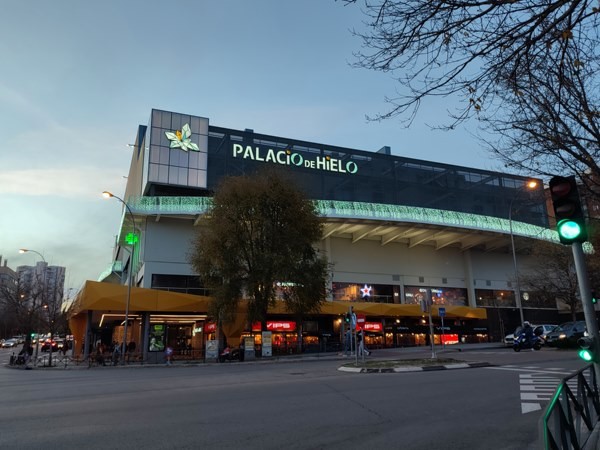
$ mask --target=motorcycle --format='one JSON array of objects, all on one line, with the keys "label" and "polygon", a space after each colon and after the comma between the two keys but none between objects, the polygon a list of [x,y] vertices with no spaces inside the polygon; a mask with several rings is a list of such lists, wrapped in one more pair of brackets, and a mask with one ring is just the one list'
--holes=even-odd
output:
[{"label": "motorcycle", "polygon": [[514,341],[513,345],[513,349],[516,353],[524,349],[532,349],[537,351],[541,349],[542,345],[542,340],[538,335],[533,335],[528,339],[525,333],[521,333]]}]

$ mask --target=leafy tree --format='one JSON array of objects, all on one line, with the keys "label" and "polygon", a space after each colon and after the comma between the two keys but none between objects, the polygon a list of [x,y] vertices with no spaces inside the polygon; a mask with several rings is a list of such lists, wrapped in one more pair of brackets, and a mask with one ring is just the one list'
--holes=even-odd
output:
[{"label": "leafy tree", "polygon": [[239,299],[245,297],[248,301],[248,322],[261,322],[262,329],[266,331],[266,318],[268,307],[277,301],[277,282],[284,283],[286,287],[282,298],[288,309],[299,317],[309,312],[317,312],[325,297],[325,284],[328,267],[313,245],[322,237],[322,223],[316,212],[314,205],[279,172],[270,170],[250,176],[231,177],[224,179],[214,195],[212,208],[201,221],[190,258],[192,266],[206,285],[212,289],[214,301],[210,312],[221,323],[230,321],[236,313]]},{"label": "leafy tree", "polygon": [[[365,0],[363,7],[367,18],[365,31],[354,33],[363,39],[363,51],[357,54],[356,66],[395,74],[400,87],[398,96],[388,99],[390,110],[371,118],[377,120],[399,117],[409,125],[414,118],[422,101],[431,96],[458,96],[461,100],[456,109],[449,113],[449,123],[437,126],[450,129],[470,117],[476,116],[490,136],[482,138],[508,166],[523,172],[543,175],[576,173],[586,185],[598,188],[600,177],[600,99],[597,87],[600,72],[598,24],[599,8],[595,0],[561,0],[542,2],[534,0],[456,1],[415,2],[400,0]],[[364,2],[355,0],[341,0],[348,4]]]}]

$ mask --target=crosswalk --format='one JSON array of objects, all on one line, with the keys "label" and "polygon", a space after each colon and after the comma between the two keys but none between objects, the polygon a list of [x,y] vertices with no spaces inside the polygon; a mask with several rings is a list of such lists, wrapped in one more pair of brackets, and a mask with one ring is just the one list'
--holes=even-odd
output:
[{"label": "crosswalk", "polygon": [[[562,379],[552,374],[536,373],[531,373],[527,374],[519,374],[521,409],[522,415],[534,411],[542,410],[542,404],[545,404],[551,400],[561,380]],[[576,393],[578,380],[574,379],[567,382],[572,391]]]},{"label": "crosswalk", "polygon": [[[533,366],[515,366],[508,365],[494,367],[495,370],[506,370],[519,371],[519,384],[521,407],[521,413],[526,414],[535,411],[540,411],[552,398],[561,380],[572,373],[568,369],[560,368],[552,368]],[[567,382],[572,391],[576,394],[577,390],[577,379],[572,379]]]}]

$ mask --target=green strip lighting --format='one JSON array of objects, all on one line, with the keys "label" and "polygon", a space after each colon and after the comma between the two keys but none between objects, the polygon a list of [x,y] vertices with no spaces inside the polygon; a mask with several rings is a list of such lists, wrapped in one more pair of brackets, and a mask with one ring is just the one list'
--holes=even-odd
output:
[{"label": "green strip lighting", "polygon": [[[397,205],[340,201],[316,200],[314,202],[319,215],[326,218],[357,218],[384,221],[388,221],[435,225],[510,234],[510,223],[508,219],[452,211]],[[177,215],[198,215],[206,213],[212,207],[212,199],[208,197],[132,197],[128,199],[128,204],[135,214],[146,215],[172,214]],[[512,231],[515,236],[521,236],[558,243],[559,239],[556,231],[538,226],[512,220]]]}]

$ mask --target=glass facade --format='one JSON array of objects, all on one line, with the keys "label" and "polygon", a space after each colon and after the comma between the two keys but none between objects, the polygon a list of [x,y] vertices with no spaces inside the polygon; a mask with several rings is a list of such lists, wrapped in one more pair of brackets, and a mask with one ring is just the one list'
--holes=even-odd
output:
[{"label": "glass facade", "polygon": [[[548,225],[542,181],[538,180],[538,189],[528,192],[526,185],[530,178],[400,157],[384,153],[363,151],[255,133],[251,129],[243,131],[211,126],[208,119],[199,117],[157,110],[153,110],[144,142],[147,147],[144,178],[144,195],[179,195],[206,196],[215,191],[224,176],[248,175],[268,166],[284,169],[291,179],[310,199],[400,205],[468,213],[507,219],[511,202],[515,202],[512,215],[514,220],[544,227]],[[185,125],[189,125],[189,144],[197,146],[199,150],[171,148],[173,140],[177,146],[186,140]],[[170,139],[167,134],[178,133],[178,139]]]},{"label": "glass facade", "polygon": [[[382,303],[395,303],[394,298],[397,298],[398,291],[399,287],[391,285],[385,285],[375,284],[334,282],[332,285],[332,294],[333,300],[340,301],[356,301]],[[393,295],[396,291],[396,297]]]},{"label": "glass facade", "polygon": [[528,178],[431,162],[408,159],[382,153],[369,152],[256,134],[250,130],[238,131],[211,126],[208,139],[208,189],[214,190],[223,176],[249,174],[269,164],[288,170],[291,178],[312,199],[404,205],[477,214],[507,219],[510,202],[515,198],[522,199],[513,210],[512,219],[541,226],[547,226],[547,217],[541,179],[538,184],[540,188],[529,193],[526,189]]},{"label": "glass facade", "polygon": [[[148,168],[147,181],[156,183],[183,186],[195,188],[206,188],[207,180],[207,147],[208,119],[164,111],[153,110],[145,141],[149,143],[148,154]],[[197,151],[186,145],[181,144],[186,142],[196,145]],[[176,135],[179,139],[169,139],[168,133]],[[190,134],[188,138],[185,134],[185,127],[189,127]],[[175,145],[183,145],[179,147],[172,147],[172,141],[177,141]]]},{"label": "glass facade", "polygon": [[405,304],[420,304],[421,300],[425,299],[427,289],[431,289],[431,293],[432,303],[435,305],[464,306],[468,306],[467,295],[467,290],[463,288],[446,288],[434,287],[412,286],[405,286]]}]

